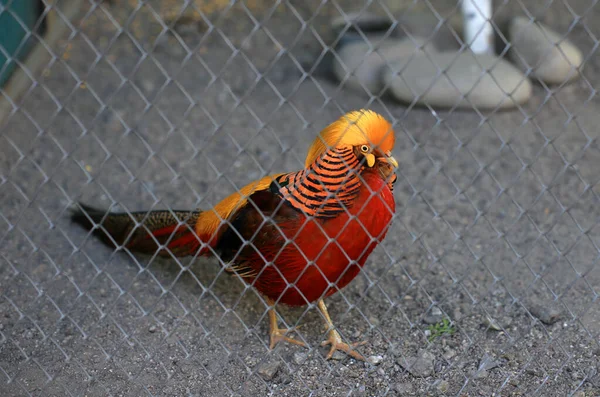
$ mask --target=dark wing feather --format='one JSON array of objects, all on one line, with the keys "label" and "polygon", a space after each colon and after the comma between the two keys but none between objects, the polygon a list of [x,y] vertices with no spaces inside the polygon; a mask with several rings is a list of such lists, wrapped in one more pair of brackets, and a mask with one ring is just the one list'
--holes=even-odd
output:
[{"label": "dark wing feather", "polygon": [[229,226],[224,232],[216,248],[220,251],[222,260],[229,263],[227,270],[236,273],[242,277],[250,279],[256,277],[262,265],[255,262],[257,257],[265,257],[267,260],[281,250],[286,240],[279,230],[280,226],[303,215],[291,206],[277,193],[277,189],[272,186],[268,189],[256,192],[251,195],[244,207],[240,208],[234,216]]}]

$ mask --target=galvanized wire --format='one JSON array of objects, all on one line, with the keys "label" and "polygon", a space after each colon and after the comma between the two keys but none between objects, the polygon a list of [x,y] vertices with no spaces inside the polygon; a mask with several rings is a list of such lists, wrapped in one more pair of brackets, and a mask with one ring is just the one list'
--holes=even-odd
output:
[{"label": "galvanized wire", "polygon": [[[22,91],[14,82],[1,88],[0,226],[0,390],[2,395],[567,395],[597,395],[598,386],[599,271],[597,145],[598,27],[593,22],[598,13],[597,0],[535,2],[513,1],[495,2],[493,25],[507,55],[511,45],[499,21],[508,16],[524,16],[554,27],[584,52],[582,72],[577,80],[554,86],[535,80],[531,100],[511,110],[449,107],[439,110],[416,96],[411,103],[400,104],[389,95],[362,94],[350,88],[349,77],[333,81],[330,63],[351,33],[378,51],[369,32],[332,29],[331,18],[351,12],[374,12],[391,20],[386,39],[409,32],[404,19],[417,13],[437,20],[426,38],[433,42],[441,31],[457,43],[456,54],[468,51],[451,22],[459,17],[459,2],[389,2],[379,1],[268,2],[141,1],[46,1],[38,22],[21,43],[36,42],[38,66],[25,59],[15,59]],[[303,168],[305,151],[319,130],[348,111],[360,108],[373,108],[393,123],[397,138],[394,154],[401,162],[395,192],[397,210],[390,230],[355,281],[328,300],[336,327],[346,341],[367,340],[359,350],[372,361],[364,365],[341,354],[326,362],[324,321],[313,304],[297,309],[278,308],[281,326],[300,327],[293,335],[309,345],[308,349],[282,343],[269,350],[267,302],[238,277],[231,277],[219,259],[137,256],[124,249],[111,250],[69,220],[69,210],[78,200],[121,211],[210,208],[228,194],[263,176]],[[0,12],[21,21],[8,0]],[[48,32],[59,27],[63,34],[52,42]],[[446,76],[446,69],[439,67],[437,79]]]}]

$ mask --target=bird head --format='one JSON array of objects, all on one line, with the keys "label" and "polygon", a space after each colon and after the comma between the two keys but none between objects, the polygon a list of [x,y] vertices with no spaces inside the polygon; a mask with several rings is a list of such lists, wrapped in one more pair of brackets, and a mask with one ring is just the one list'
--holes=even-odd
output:
[{"label": "bird head", "polygon": [[379,162],[383,162],[397,168],[398,164],[391,154],[395,140],[394,132],[389,122],[382,116],[370,110],[361,110],[349,112],[322,130],[309,149],[305,164],[307,168],[330,148],[352,148],[358,159],[371,168]]}]

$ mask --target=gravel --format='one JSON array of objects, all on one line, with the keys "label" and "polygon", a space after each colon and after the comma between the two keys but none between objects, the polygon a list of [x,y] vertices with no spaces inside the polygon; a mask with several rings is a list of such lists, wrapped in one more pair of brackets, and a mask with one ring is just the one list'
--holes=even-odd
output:
[{"label": "gravel", "polygon": [[[582,77],[551,92],[536,83],[529,103],[518,110],[485,114],[470,111],[436,112],[368,99],[340,89],[327,73],[324,45],[335,44],[329,21],[340,14],[330,2],[316,12],[303,2],[285,2],[270,15],[258,2],[235,3],[214,28],[198,27],[204,38],[189,34],[180,41],[168,33],[155,43],[162,26],[154,22],[148,3],[130,20],[131,6],[103,4],[92,12],[68,47],[64,41],[54,61],[0,132],[0,333],[0,395],[245,396],[270,395],[369,396],[400,395],[597,395],[598,385],[600,312],[596,300],[600,277],[597,264],[600,210],[597,195],[599,102],[590,89],[599,90],[600,58],[590,51],[596,46],[586,29],[575,24],[569,38],[587,58]],[[122,251],[114,252],[68,221],[68,208],[75,199],[105,208],[117,203],[124,209],[208,207],[264,173],[298,170],[314,134],[345,111],[367,106],[394,120],[397,139],[394,155],[402,165],[394,191],[398,210],[393,225],[356,280],[327,301],[335,325],[348,342],[367,341],[359,350],[363,355],[384,357],[377,366],[349,359],[325,361],[323,320],[315,308],[277,308],[283,320],[308,342],[308,349],[283,343],[269,351],[267,310],[259,298],[237,279],[224,274],[215,259],[133,257]],[[456,328],[454,333],[427,340],[423,317],[436,305]],[[599,9],[582,0],[568,2],[595,37],[600,37]],[[567,30],[573,21],[561,2],[551,2],[543,22],[560,32]],[[562,310],[560,320],[548,325],[530,314],[531,301]],[[485,377],[465,382],[486,355],[503,363],[486,371]],[[521,15],[520,2],[508,2],[500,12]],[[408,370],[408,359],[423,365],[417,377]],[[278,368],[269,380],[260,373],[270,363]],[[133,38],[121,33],[114,24],[130,24]],[[503,328],[494,332],[485,322],[487,315]],[[248,10],[269,30],[257,31]],[[154,60],[143,57],[138,48],[153,49]],[[297,16],[310,21],[311,28],[303,30]],[[342,8],[355,10],[359,2],[348,2]],[[189,56],[184,44],[203,57]],[[88,42],[103,50],[101,59]],[[540,2],[523,1],[531,10]],[[111,12],[113,20],[105,18],[103,8]]]}]

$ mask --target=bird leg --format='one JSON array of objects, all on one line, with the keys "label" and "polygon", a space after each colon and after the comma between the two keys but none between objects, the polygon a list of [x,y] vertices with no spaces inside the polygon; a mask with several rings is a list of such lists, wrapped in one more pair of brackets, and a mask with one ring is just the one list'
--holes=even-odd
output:
[{"label": "bird leg", "polygon": [[342,351],[354,358],[359,360],[366,361],[365,357],[353,349],[366,343],[367,342],[362,342],[354,343],[350,345],[342,341],[341,337],[335,329],[323,299],[318,300],[318,308],[323,315],[324,316],[328,331],[328,339],[320,344],[323,346],[331,345],[331,349],[325,359],[329,359],[332,357],[336,350]]},{"label": "bird leg", "polygon": [[272,349],[282,340],[290,343],[306,347],[305,343],[287,336],[286,335],[291,332],[295,331],[298,327],[282,329],[278,327],[278,323],[277,314],[275,310],[275,302],[267,298],[266,301],[270,307],[268,311],[269,318],[270,322],[270,349]]}]

